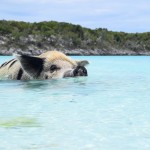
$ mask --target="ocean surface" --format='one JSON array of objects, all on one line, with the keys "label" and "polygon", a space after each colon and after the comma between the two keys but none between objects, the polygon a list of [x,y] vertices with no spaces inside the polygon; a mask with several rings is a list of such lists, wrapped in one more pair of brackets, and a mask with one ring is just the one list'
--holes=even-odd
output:
[{"label": "ocean surface", "polygon": [[[150,56],[88,56],[84,57],[80,56],[74,56],[75,59],[84,59],[89,60],[90,64],[87,68],[88,72],[88,77],[70,78],[55,80],[18,81],[0,81],[0,150],[150,150]],[[4,56],[0,56],[0,64],[13,57]]]}]

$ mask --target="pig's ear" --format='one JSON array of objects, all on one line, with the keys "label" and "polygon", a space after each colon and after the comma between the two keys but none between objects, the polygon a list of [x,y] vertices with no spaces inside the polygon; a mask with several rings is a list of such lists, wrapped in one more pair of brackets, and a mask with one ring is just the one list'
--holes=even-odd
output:
[{"label": "pig's ear", "polygon": [[31,76],[31,77],[36,78],[39,76],[43,69],[44,59],[36,57],[24,55],[15,54],[15,57],[19,60],[24,71]]},{"label": "pig's ear", "polygon": [[90,63],[86,60],[77,60],[76,62],[78,66],[85,66],[89,64]]}]

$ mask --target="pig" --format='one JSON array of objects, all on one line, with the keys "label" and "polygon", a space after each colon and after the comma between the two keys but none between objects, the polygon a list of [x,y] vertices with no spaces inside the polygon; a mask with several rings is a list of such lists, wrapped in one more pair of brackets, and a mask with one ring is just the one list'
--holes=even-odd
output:
[{"label": "pig", "polygon": [[84,67],[90,63],[86,60],[74,60],[67,56],[61,52],[57,51],[48,51],[44,53],[38,56],[30,56],[22,54],[14,54],[15,57],[16,58],[4,63],[0,66],[0,79],[20,80],[29,80],[38,79],[42,80],[49,79],[56,79],[68,77],[88,76],[87,69]]}]

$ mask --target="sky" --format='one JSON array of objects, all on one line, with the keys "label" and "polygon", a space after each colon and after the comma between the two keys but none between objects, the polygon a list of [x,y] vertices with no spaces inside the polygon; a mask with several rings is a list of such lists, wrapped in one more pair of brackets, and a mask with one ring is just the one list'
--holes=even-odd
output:
[{"label": "sky", "polygon": [[11,20],[31,22],[51,21],[66,22],[74,24],[78,24],[85,27],[93,29],[100,28],[106,28],[112,31],[136,33],[137,32],[150,32],[150,0],[1,0],[0,5],[0,20]]}]

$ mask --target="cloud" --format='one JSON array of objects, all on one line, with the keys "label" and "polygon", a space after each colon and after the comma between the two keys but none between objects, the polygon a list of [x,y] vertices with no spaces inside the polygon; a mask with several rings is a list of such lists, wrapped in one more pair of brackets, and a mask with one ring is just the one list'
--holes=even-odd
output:
[{"label": "cloud", "polygon": [[113,0],[115,1],[109,0],[68,0],[39,0],[41,1],[33,0],[1,0],[0,11],[0,19],[15,20],[21,20],[31,22],[47,21],[52,20],[70,22],[70,23],[79,24],[86,27],[95,28],[100,28],[98,27],[107,28],[110,30],[133,32],[138,32],[149,31],[150,21],[149,22],[150,14],[150,9],[149,11],[150,2],[146,0],[138,0],[134,1],[128,0]]}]

